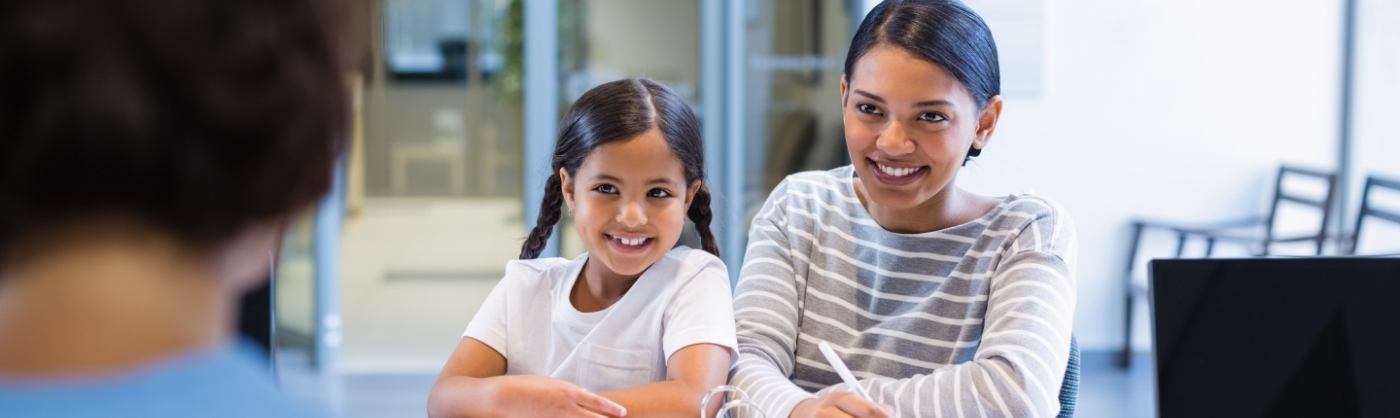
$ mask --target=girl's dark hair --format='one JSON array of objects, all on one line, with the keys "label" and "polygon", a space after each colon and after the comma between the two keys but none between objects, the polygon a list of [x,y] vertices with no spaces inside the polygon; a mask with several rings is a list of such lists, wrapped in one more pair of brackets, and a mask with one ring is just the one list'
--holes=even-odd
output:
[{"label": "girl's dark hair", "polygon": [[562,168],[572,176],[587,156],[598,146],[633,137],[658,127],[674,155],[682,162],[687,186],[697,180],[702,182],[692,201],[687,214],[701,237],[704,250],[718,256],[720,252],[710,228],[711,217],[709,189],[705,183],[703,146],[699,122],[693,111],[680,96],[657,82],[646,79],[625,79],[602,84],[590,90],[577,100],[562,120],[559,137],[552,159],[551,174],[545,185],[544,195],[536,224],[522,247],[519,259],[537,258],[553,232],[554,225],[560,220],[563,197],[559,172]]},{"label": "girl's dark hair", "polygon": [[997,49],[991,33],[984,21],[973,11],[957,0],[887,0],[874,7],[862,21],[854,36],[847,54],[843,70],[848,78],[853,72],[855,63],[874,46],[886,43],[900,48],[937,65],[957,78],[972,94],[979,108],[985,106],[990,98],[1000,94],[1000,79]]}]

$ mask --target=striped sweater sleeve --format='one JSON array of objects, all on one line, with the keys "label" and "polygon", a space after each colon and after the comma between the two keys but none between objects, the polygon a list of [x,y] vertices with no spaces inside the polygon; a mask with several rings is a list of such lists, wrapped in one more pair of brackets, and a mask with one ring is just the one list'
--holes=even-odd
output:
[{"label": "striped sweater sleeve", "polygon": [[[938,368],[930,373],[904,378],[870,377],[859,382],[877,402],[890,406],[898,417],[1053,417],[1059,410],[1058,395],[1067,363],[1072,319],[1076,302],[1074,261],[1076,252],[1073,226],[1055,211],[1029,223],[1013,241],[991,276],[991,286],[982,338],[973,361]],[[844,389],[842,384],[821,391]]]},{"label": "striped sweater sleeve", "polygon": [[[739,356],[732,370],[730,383],[742,389],[768,418],[786,418],[800,401],[816,397],[793,383],[790,378],[794,372],[799,304],[798,286],[805,278],[795,273],[790,250],[783,207],[788,184],[786,180],[778,185],[752,221],[746,253],[736,290],[734,303]],[[738,413],[750,412],[739,408]]]}]

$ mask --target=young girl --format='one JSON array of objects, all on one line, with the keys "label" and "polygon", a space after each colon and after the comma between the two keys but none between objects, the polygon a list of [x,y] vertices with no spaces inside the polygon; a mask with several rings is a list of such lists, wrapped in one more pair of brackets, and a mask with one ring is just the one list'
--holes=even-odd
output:
[{"label": "young girl", "polygon": [[[710,230],[709,194],[704,184],[703,150],[697,117],[679,96],[651,80],[635,79],[605,83],[582,96],[565,116],[537,224],[524,244],[519,260],[507,264],[505,276],[474,317],[429,395],[428,408],[432,417],[529,416],[548,417],[695,416],[705,390],[725,382],[736,342],[728,276]],[[587,252],[575,259],[536,259],[560,218],[561,205],[567,205]],[[704,252],[676,245],[688,215],[703,240]]]}]

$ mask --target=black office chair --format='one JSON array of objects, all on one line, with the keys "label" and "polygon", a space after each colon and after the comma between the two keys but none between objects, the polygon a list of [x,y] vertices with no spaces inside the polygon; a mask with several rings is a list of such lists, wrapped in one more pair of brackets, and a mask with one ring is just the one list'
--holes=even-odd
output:
[{"label": "black office chair", "polygon": [[239,312],[239,332],[241,337],[252,342],[260,351],[261,359],[265,361],[264,366],[271,372],[275,373],[274,348],[276,327],[275,304],[275,283],[277,263],[275,257],[269,264],[268,280],[258,287],[250,291],[240,299]]},{"label": "black office chair", "polygon": [[[1174,233],[1177,239],[1174,258],[1181,258],[1188,242],[1192,237],[1205,240],[1204,257],[1210,257],[1217,242],[1244,244],[1256,256],[1269,256],[1271,245],[1281,243],[1314,242],[1316,254],[1321,255],[1328,237],[1327,224],[1331,221],[1338,180],[1336,173],[1286,165],[1280,167],[1275,181],[1272,201],[1267,215],[1210,224],[1195,225],[1138,219],[1131,222],[1132,230],[1125,270],[1125,304],[1123,345],[1118,364],[1125,368],[1131,365],[1132,316],[1137,298],[1145,297],[1147,289],[1133,280],[1133,274],[1136,264],[1137,254],[1144,231],[1148,229],[1160,229]],[[1321,220],[1316,231],[1298,235],[1284,236],[1274,235],[1279,208],[1285,203],[1306,206],[1319,210],[1321,214]],[[1288,179],[1299,177],[1322,182],[1325,196],[1321,200],[1285,188]]]},{"label": "black office chair", "polygon": [[1070,354],[1059,397],[1061,406],[1060,411],[1057,415],[1057,418],[1072,418],[1076,408],[1078,387],[1080,380],[1080,351],[1076,340],[1072,335],[1071,339]]},{"label": "black office chair", "polygon": [[1373,188],[1386,189],[1400,195],[1400,180],[1388,179],[1373,175],[1367,177],[1365,185],[1363,189],[1359,211],[1351,233],[1349,237],[1349,243],[1347,249],[1348,254],[1354,255],[1358,253],[1358,247],[1363,226],[1363,221],[1369,218],[1386,221],[1400,225],[1400,212],[1381,209],[1373,206],[1375,202],[1371,202]]}]

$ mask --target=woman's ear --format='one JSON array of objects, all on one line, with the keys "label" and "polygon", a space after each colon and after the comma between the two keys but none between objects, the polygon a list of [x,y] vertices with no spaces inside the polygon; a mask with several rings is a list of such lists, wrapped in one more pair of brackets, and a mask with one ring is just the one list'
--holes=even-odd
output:
[{"label": "woman's ear", "polygon": [[977,130],[971,147],[980,150],[984,148],[990,141],[999,119],[1003,104],[1002,98],[998,95],[990,98],[979,114],[979,121]]},{"label": "woman's ear", "polygon": [[560,184],[561,190],[568,211],[572,216],[575,200],[575,196],[572,177],[567,172],[564,168],[560,168],[558,175],[560,179]]},{"label": "woman's ear", "polygon": [[840,77],[839,90],[841,101],[841,107],[844,108],[846,104],[847,99],[848,87],[848,77],[844,74]]}]

